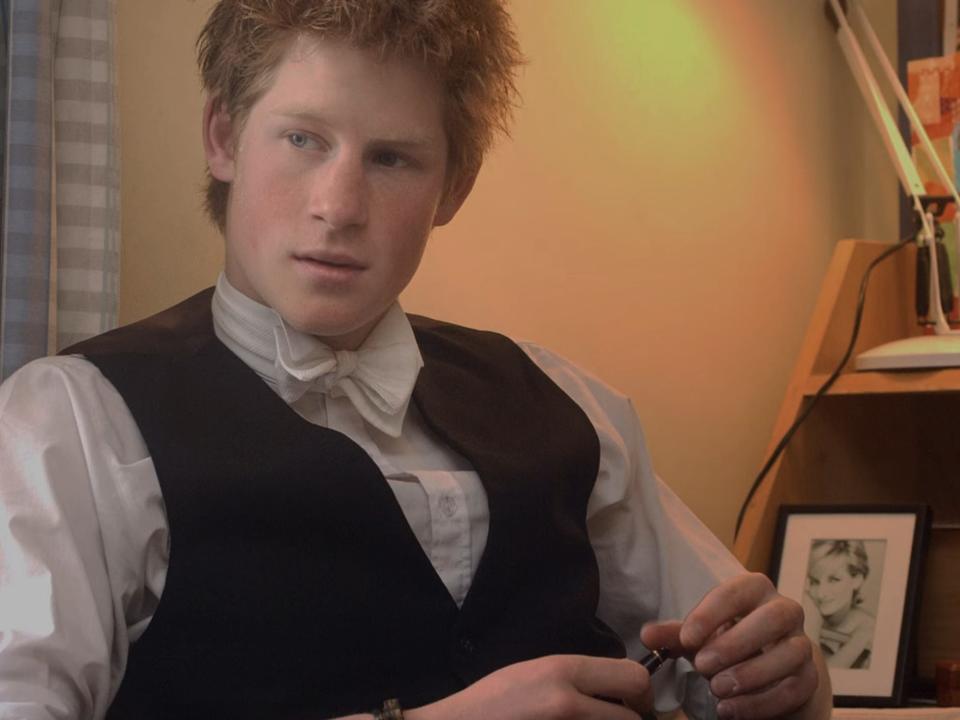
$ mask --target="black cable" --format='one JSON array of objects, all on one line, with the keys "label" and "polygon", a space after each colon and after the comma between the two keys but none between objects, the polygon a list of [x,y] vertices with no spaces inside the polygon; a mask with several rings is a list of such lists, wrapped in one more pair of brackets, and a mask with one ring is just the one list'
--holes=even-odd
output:
[{"label": "black cable", "polygon": [[901,240],[883,252],[869,264],[861,280],[853,327],[849,343],[841,359],[832,373],[811,398],[809,402],[785,433],[757,475],[739,511],[735,527],[734,540],[738,535],[747,508],[766,475],[787,446],[793,435],[812,410],[818,401],[834,383],[849,360],[859,333],[870,274],[874,267],[891,255],[912,243],[915,237],[911,236]]}]

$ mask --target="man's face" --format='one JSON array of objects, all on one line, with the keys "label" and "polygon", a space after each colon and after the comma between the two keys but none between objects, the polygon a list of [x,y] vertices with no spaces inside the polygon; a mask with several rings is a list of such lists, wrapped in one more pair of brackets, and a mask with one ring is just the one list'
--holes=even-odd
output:
[{"label": "man's face", "polygon": [[432,226],[449,222],[466,193],[443,195],[448,146],[443,124],[443,99],[438,81],[415,61],[400,59],[379,62],[373,53],[340,41],[302,37],[292,44],[276,71],[272,85],[253,106],[237,139],[228,117],[211,106],[205,116],[205,141],[211,174],[232,184],[226,222],[226,277],[240,291],[275,310],[294,328],[320,336],[336,348],[356,349],[415,273]]}]

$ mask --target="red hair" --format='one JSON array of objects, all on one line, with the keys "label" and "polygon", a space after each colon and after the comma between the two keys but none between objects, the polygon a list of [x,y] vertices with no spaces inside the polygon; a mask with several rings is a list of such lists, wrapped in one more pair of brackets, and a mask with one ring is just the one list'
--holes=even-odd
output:
[{"label": "red hair", "polygon": [[[214,8],[197,41],[199,63],[204,90],[229,114],[236,128],[241,128],[252,106],[270,86],[276,68],[293,39],[302,34],[343,39],[359,47],[375,49],[382,58],[401,56],[423,60],[441,81],[445,96],[445,128],[449,147],[448,188],[457,174],[477,172],[498,131],[506,134],[518,96],[515,83],[517,68],[524,62],[509,14],[500,0],[221,0]],[[206,191],[206,210],[223,231],[230,185],[210,176]]]}]

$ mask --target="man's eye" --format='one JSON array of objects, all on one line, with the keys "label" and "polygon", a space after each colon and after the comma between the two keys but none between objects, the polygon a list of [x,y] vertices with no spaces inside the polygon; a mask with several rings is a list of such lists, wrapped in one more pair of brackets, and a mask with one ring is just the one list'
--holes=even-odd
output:
[{"label": "man's eye", "polygon": [[312,140],[306,134],[297,132],[288,133],[287,139],[293,146],[301,149],[309,146]]},{"label": "man's eye", "polygon": [[376,154],[375,158],[375,162],[380,165],[386,167],[400,167],[405,165],[405,160],[397,153],[389,151],[381,151]]}]

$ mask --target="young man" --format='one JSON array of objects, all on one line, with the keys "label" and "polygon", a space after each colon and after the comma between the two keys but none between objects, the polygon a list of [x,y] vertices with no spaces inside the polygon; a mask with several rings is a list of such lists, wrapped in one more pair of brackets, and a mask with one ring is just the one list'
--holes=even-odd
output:
[{"label": "young man", "polygon": [[[0,718],[325,718],[354,715],[418,719],[637,718],[640,711],[683,706],[693,715],[722,717],[827,717],[830,685],[802,629],[802,612],[759,575],[748,575],[653,476],[629,401],[541,348],[403,313],[396,299],[416,270],[432,227],[449,222],[467,197],[496,128],[506,125],[520,54],[501,0],[223,0],[214,10],[199,42],[207,98],[202,127],[210,177],[207,206],[226,237],[226,264],[217,287],[141,323],[109,333],[21,371],[0,390],[0,510],[8,520],[0,541]],[[652,680],[633,657],[664,646],[679,658]]]}]

